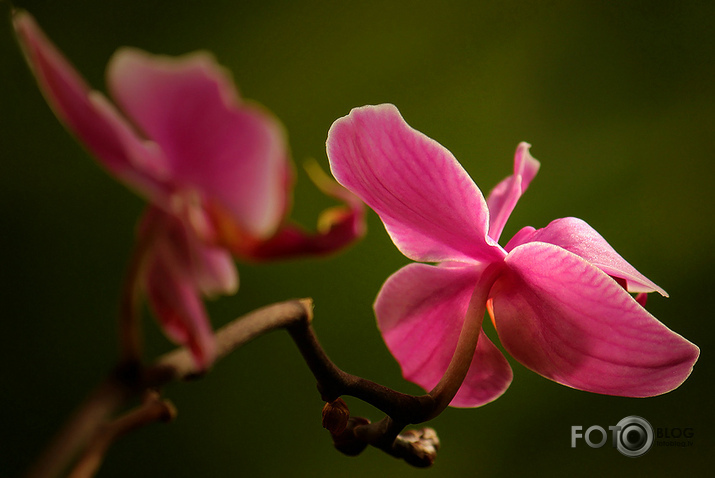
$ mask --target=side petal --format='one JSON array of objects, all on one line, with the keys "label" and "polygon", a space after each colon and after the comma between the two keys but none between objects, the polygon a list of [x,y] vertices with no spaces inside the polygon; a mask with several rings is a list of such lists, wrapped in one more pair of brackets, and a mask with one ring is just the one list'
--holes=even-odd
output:
[{"label": "side petal", "polygon": [[90,89],[84,80],[57,48],[44,34],[31,15],[24,11],[19,11],[13,15],[14,26],[21,46],[32,71],[44,96],[59,119],[107,169],[153,201],[158,202],[165,193],[162,183],[166,164],[162,152],[156,144],[139,137],[128,122],[101,93]]},{"label": "side petal", "polygon": [[[450,264],[435,266],[414,263],[406,266],[391,276],[382,287],[375,304],[375,310],[379,328],[388,347],[399,363],[404,377],[430,391],[442,378],[455,351],[469,302],[481,271],[478,267]],[[512,376],[511,368],[505,358],[481,330],[474,357],[466,378],[450,405],[457,407],[473,407],[482,405],[499,397],[510,384]]]},{"label": "side petal", "polygon": [[675,389],[688,377],[699,354],[697,347],[665,326],[649,313],[606,273],[578,256],[554,245],[533,242],[514,248],[505,259],[506,268],[492,288],[493,309],[497,330],[502,344],[515,358],[532,370],[554,381],[574,388],[602,394],[636,397],[655,396]]},{"label": "side petal", "polygon": [[159,144],[166,154],[172,180],[177,187],[194,189],[226,211],[240,227],[260,239],[273,235],[286,212],[289,183],[288,154],[284,132],[278,121],[264,109],[241,101],[227,72],[219,66],[210,54],[202,52],[175,58],[156,56],[135,49],[123,48],[116,53],[108,65],[107,80],[112,96],[141,130]]},{"label": "side petal", "polygon": [[533,230],[529,233],[527,229],[521,231],[506,245],[506,250],[509,251],[520,244],[531,242],[543,242],[556,245],[577,255],[596,266],[611,276],[625,280],[627,291],[639,293],[656,291],[667,298],[667,292],[644,276],[620,256],[600,234],[583,220],[570,217],[555,220],[542,229]]},{"label": "side petal", "polygon": [[438,143],[412,128],[406,123],[395,106],[384,104],[353,109],[350,114],[337,120],[330,128],[327,141],[327,152],[333,174],[338,181],[358,196],[379,215],[396,246],[410,259],[427,262],[437,262],[445,260],[495,260],[504,254],[487,236],[489,212],[481,192],[450,152]]},{"label": "side petal", "polygon": [[540,164],[529,152],[531,145],[522,141],[517,148],[514,159],[514,173],[500,182],[490,193],[487,199],[490,216],[489,235],[494,241],[498,241],[505,225],[519,198],[526,190],[538,171]]}]

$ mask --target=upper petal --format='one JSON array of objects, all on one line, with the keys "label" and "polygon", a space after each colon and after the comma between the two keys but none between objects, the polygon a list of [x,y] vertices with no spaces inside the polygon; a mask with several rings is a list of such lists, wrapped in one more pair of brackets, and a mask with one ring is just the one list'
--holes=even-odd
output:
[{"label": "upper petal", "polygon": [[275,232],[286,211],[290,174],[285,136],[281,125],[268,112],[257,106],[241,102],[229,76],[208,53],[196,53],[176,58],[152,55],[135,49],[123,48],[116,53],[108,66],[107,77],[109,88],[118,104],[144,133],[160,144],[167,157],[171,179],[177,188],[193,188],[217,203],[219,208],[226,211],[239,226],[258,238],[268,237]]},{"label": "upper petal", "polygon": [[[442,378],[453,356],[471,297],[481,272],[479,267],[450,264],[435,266],[423,264],[410,264],[392,275],[382,287],[375,304],[375,310],[379,326],[386,344],[401,366],[404,377],[428,390],[432,389]],[[511,382],[512,373],[507,361],[482,330],[477,343],[477,348],[468,373],[461,387],[449,405],[459,407],[472,407],[482,405],[495,399],[503,393]]]},{"label": "upper petal", "polygon": [[138,189],[152,201],[160,202],[165,192],[162,184],[165,161],[163,154],[156,144],[141,138],[127,121],[102,94],[91,89],[79,74],[49,39],[44,34],[31,15],[19,10],[12,18],[22,49],[44,95],[57,116],[65,125],[104,166],[130,185]]},{"label": "upper petal", "polygon": [[665,326],[649,313],[606,273],[578,256],[554,245],[534,242],[515,247],[504,260],[507,266],[492,288],[494,316],[500,340],[509,353],[526,366],[547,378],[574,388],[604,394],[638,397],[654,396],[675,389],[688,377],[699,354],[697,347]]},{"label": "upper petal", "polygon": [[500,182],[490,193],[487,199],[487,204],[489,208],[490,218],[489,235],[494,241],[498,241],[505,225],[519,198],[526,190],[538,171],[540,164],[529,152],[531,145],[522,141],[517,148],[514,159],[514,173]]},{"label": "upper petal", "polygon": [[639,272],[619,255],[600,234],[583,220],[571,217],[554,220],[544,228],[536,230],[530,228],[522,230],[510,240],[506,247],[508,252],[520,244],[531,242],[545,242],[559,246],[581,257],[599,268],[611,276],[626,280],[627,290],[631,292],[651,292],[656,291],[665,297],[669,296],[666,292]]},{"label": "upper petal", "polygon": [[487,235],[489,213],[481,192],[450,152],[438,143],[412,128],[404,121],[396,107],[389,104],[356,108],[333,124],[328,134],[327,151],[333,174],[338,181],[358,196],[379,215],[396,246],[411,259],[429,262],[448,260],[494,260],[504,255]]}]

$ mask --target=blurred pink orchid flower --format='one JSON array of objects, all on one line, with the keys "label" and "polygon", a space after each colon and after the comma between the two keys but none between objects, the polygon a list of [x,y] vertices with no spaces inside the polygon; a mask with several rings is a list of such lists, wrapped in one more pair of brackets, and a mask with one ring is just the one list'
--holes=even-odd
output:
[{"label": "blurred pink orchid flower", "polygon": [[470,348],[464,378],[450,405],[460,407],[477,407],[498,398],[512,381],[512,371],[506,359],[480,327],[487,308],[503,346],[514,358],[540,375],[567,386],[596,393],[635,397],[655,396],[675,389],[690,375],[700,349],[656,320],[630,293],[665,292],[630,265],[589,225],[577,218],[558,219],[541,229],[523,228],[502,248],[497,242],[511,212],[540,167],[529,151],[530,145],[521,142],[516,151],[513,174],[497,185],[485,201],[481,192],[447,148],[410,127],[392,104],[357,108],[333,124],[328,135],[327,150],[333,174],[338,181],[366,202],[381,218],[390,237],[401,252],[412,260],[439,264],[411,263],[387,279],[374,303],[378,324],[386,344],[401,366],[405,378],[429,390],[440,382],[457,348],[470,301],[479,303],[476,348]]},{"label": "blurred pink orchid flower", "polygon": [[149,245],[144,275],[145,287],[150,305],[168,336],[191,349],[198,365],[206,367],[214,360],[214,340],[201,296],[236,292],[239,282],[231,254],[248,261],[333,252],[352,242],[364,233],[363,212],[359,200],[335,183],[321,181],[318,187],[347,204],[329,210],[318,235],[310,235],[288,221],[293,178],[285,134],[278,120],[260,106],[241,100],[229,75],[208,52],[199,52],[179,57],[155,56],[131,47],[117,50],[107,66],[107,84],[116,107],[102,93],[92,90],[26,11],[16,11],[13,19],[19,42],[41,90],[58,118],[108,171],[151,203],[139,229],[139,240]]}]

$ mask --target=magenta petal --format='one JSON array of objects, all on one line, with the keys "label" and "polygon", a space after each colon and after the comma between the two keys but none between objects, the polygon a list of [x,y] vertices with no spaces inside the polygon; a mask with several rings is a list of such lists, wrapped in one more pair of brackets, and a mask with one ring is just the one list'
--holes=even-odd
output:
[{"label": "magenta petal", "polygon": [[379,215],[395,244],[409,258],[420,261],[435,262],[446,260],[495,260],[503,256],[503,252],[487,237],[488,209],[480,191],[451,153],[438,143],[412,128],[404,121],[396,107],[389,104],[356,108],[333,124],[328,134],[327,151],[333,174],[338,181],[362,199]]},{"label": "magenta petal", "polygon": [[196,190],[204,197],[216,202],[219,209],[227,213],[240,228],[258,238],[269,237],[276,231],[285,213],[289,185],[287,163],[288,153],[283,130],[277,120],[261,108],[241,101],[229,76],[208,53],[196,53],[177,58],[151,55],[136,49],[119,49],[110,62],[107,73],[109,87],[116,101],[141,130],[161,146],[168,160],[171,178],[178,187]]},{"label": "magenta petal", "polygon": [[202,294],[209,296],[220,294],[231,295],[237,292],[238,288],[238,276],[232,255],[226,249],[202,245],[204,246],[195,248],[195,282]]},{"label": "magenta petal", "polygon": [[462,385],[449,406],[454,407],[478,407],[496,399],[504,393],[512,381],[513,376],[512,369],[503,355],[482,330],[479,337],[476,350],[468,372]]},{"label": "magenta petal", "polygon": [[[430,391],[441,379],[449,364],[456,347],[470,299],[481,272],[479,267],[459,265],[455,263],[436,266],[412,263],[406,266],[391,276],[382,287],[375,304],[375,310],[379,326],[386,344],[401,366],[404,377]],[[505,391],[511,381],[512,375],[511,370],[505,358],[482,331],[479,339],[475,356],[466,378],[450,405],[460,407],[480,406],[495,399]]]},{"label": "magenta petal", "polygon": [[151,261],[148,266],[147,279],[147,296],[149,304],[167,336],[175,342],[189,348],[199,368],[205,369],[213,362],[215,355],[215,341],[206,312],[192,277],[177,269],[171,258],[166,258],[160,251]]},{"label": "magenta petal", "polygon": [[146,291],[149,304],[167,336],[174,341],[190,349],[199,367],[205,368],[213,362],[215,344],[212,330],[201,298],[201,294],[234,293],[238,287],[238,277],[231,255],[224,249],[205,244],[188,225],[189,221],[174,216],[157,207],[150,207],[141,220],[139,228],[139,242],[149,246],[146,270]]},{"label": "magenta petal", "polygon": [[153,248],[159,251],[164,261],[172,264],[172,270],[179,274],[189,277],[197,290],[206,295],[225,294],[234,294],[238,288],[238,278],[233,258],[227,250],[206,244],[196,234],[192,228],[187,226],[188,221],[184,221],[156,207],[150,207],[142,219],[140,226],[140,241],[147,241],[147,234],[153,234]]},{"label": "magenta petal", "polygon": [[91,90],[84,80],[44,34],[31,15],[20,10],[14,16],[13,21],[20,43],[41,90],[57,116],[103,165],[130,185],[138,189],[152,200],[160,200],[156,197],[162,193],[162,172],[165,166],[162,153],[155,144],[139,137],[132,127],[106,99],[101,93]]},{"label": "magenta petal", "polygon": [[628,292],[651,292],[656,291],[665,297],[669,296],[666,292],[639,272],[619,255],[601,235],[583,220],[571,217],[554,220],[544,228],[536,230],[529,234],[520,232],[506,245],[507,252],[521,243],[532,242],[544,242],[556,245],[573,253],[583,258],[613,277],[625,279]]},{"label": "magenta petal", "polygon": [[500,340],[509,353],[526,366],[547,378],[574,388],[604,394],[637,397],[655,396],[677,388],[688,377],[699,354],[697,347],[665,326],[652,316],[606,273],[578,256],[554,245],[543,243],[528,243],[513,249],[505,260],[507,266],[492,288],[494,316]]},{"label": "magenta petal", "polygon": [[507,253],[509,252],[519,245],[530,242],[531,238],[535,233],[536,229],[530,226],[526,226],[519,230],[507,243],[504,248]]},{"label": "magenta petal", "polygon": [[514,159],[514,173],[500,182],[490,193],[487,199],[490,217],[489,235],[494,241],[498,241],[505,225],[519,198],[526,190],[538,171],[540,164],[529,152],[531,145],[522,141],[517,148]]},{"label": "magenta petal", "polygon": [[365,235],[366,229],[364,204],[357,197],[326,174],[317,164],[309,163],[306,168],[312,180],[323,193],[345,204],[324,210],[319,216],[316,233],[310,232],[297,225],[287,222],[283,224],[272,238],[251,244],[246,241],[239,243],[234,252],[243,259],[259,261],[296,257],[307,255],[325,255],[341,250]]},{"label": "magenta petal", "polygon": [[318,256],[331,254],[343,249],[351,244],[364,235],[364,224],[360,213],[342,208],[338,210],[332,210],[333,216],[329,225],[326,229],[321,229],[316,233],[310,232],[295,224],[289,223],[283,224],[273,237],[267,240],[254,243],[248,247],[237,247],[233,252],[242,259],[250,261],[260,261],[275,260],[305,256]]}]

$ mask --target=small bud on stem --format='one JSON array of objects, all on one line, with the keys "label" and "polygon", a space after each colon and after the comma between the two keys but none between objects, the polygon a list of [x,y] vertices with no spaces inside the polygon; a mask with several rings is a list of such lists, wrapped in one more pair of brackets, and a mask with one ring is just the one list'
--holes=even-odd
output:
[{"label": "small bud on stem", "polygon": [[322,411],[322,426],[328,430],[333,435],[340,435],[346,428],[350,417],[350,413],[346,403],[340,398],[338,398],[333,401],[326,403]]}]

